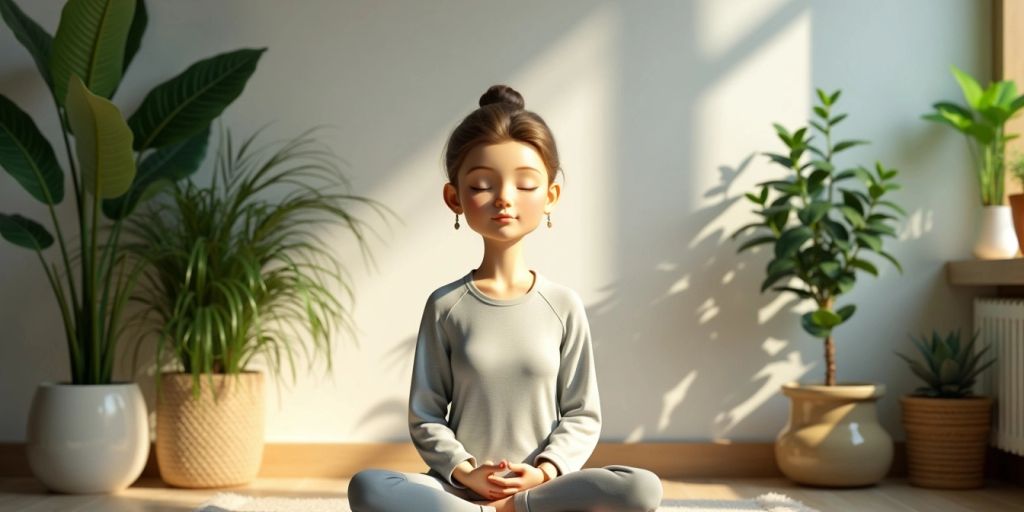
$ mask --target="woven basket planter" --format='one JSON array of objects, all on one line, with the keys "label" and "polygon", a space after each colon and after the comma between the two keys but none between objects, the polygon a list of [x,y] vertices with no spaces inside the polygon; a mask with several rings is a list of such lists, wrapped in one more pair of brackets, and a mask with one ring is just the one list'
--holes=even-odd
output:
[{"label": "woven basket planter", "polygon": [[192,376],[180,373],[166,373],[162,375],[157,407],[156,452],[161,477],[168,485],[190,488],[209,488],[242,485],[256,479],[261,464],[264,442],[264,404],[263,377],[262,373],[246,372],[239,375],[219,375],[207,376],[201,377],[201,392],[198,399],[193,396]]},{"label": "woven basket planter", "polygon": [[909,480],[912,485],[931,488],[954,489],[978,488],[984,485],[985,456],[988,448],[991,422],[992,399],[988,397],[975,397],[951,399],[904,396],[901,400],[903,412],[903,423],[907,436],[906,446]]}]

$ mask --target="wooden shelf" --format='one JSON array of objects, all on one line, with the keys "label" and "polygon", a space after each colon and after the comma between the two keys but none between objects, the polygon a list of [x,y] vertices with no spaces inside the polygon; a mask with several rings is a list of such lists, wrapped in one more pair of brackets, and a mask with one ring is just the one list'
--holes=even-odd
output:
[{"label": "wooden shelf", "polygon": [[968,286],[1024,286],[1024,258],[1013,258],[1000,260],[968,260],[947,262],[946,266],[947,280],[951,285]]}]

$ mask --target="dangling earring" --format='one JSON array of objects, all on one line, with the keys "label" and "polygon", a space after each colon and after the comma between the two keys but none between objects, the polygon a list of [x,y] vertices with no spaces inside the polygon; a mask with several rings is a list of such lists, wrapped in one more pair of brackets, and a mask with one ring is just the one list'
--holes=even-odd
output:
[{"label": "dangling earring", "polygon": [[457,231],[460,227],[459,218],[459,214],[455,213],[456,218],[454,227]]},{"label": "dangling earring", "polygon": [[550,214],[549,212],[547,215],[547,227],[550,228],[552,227],[552,223],[551,219]]}]

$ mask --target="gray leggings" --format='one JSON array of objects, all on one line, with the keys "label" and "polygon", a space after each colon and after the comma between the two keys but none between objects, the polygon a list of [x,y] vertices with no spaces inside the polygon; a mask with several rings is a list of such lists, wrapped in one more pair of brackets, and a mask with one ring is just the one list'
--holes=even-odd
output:
[{"label": "gray leggings", "polygon": [[[651,512],[657,509],[661,501],[663,489],[659,477],[648,470],[618,465],[599,468],[588,468],[562,475],[541,485],[513,495],[516,512],[625,512]],[[441,479],[425,473],[411,473],[369,468],[358,473],[351,479],[348,489],[348,501],[353,512],[493,512],[493,508],[475,502],[489,502],[470,489],[457,489]]]}]

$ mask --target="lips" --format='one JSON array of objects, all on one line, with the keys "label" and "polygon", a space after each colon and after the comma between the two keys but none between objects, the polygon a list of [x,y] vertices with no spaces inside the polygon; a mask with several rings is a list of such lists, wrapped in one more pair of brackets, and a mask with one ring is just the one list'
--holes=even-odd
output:
[{"label": "lips", "polygon": [[511,220],[516,218],[510,215],[499,215],[494,217],[493,216],[492,220]]}]

